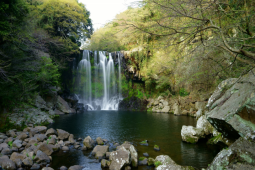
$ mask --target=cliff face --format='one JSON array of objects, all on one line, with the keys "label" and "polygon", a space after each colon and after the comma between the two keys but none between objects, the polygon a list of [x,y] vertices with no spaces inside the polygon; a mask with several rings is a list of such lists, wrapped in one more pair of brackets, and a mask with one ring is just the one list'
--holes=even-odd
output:
[{"label": "cliff face", "polygon": [[231,140],[235,140],[235,142],[227,149],[222,150],[215,158],[212,163],[207,169],[250,169],[254,169],[255,157],[255,74],[255,68],[245,75],[237,79],[229,79],[222,82],[215,91],[209,100],[207,107],[209,108],[209,112],[206,115],[207,119],[211,124],[217,131],[222,133],[223,136]]}]

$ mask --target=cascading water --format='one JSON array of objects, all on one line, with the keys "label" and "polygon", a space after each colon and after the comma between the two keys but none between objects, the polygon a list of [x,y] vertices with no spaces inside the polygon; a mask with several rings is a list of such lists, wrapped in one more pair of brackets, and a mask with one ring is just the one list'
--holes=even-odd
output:
[{"label": "cascading water", "polygon": [[[109,55],[109,59],[106,58],[105,52],[99,51],[99,56],[95,50],[94,55],[94,68],[91,68],[91,65],[89,55],[89,51],[85,50],[83,52],[83,59],[80,61],[78,69],[79,74],[77,78],[80,80],[76,86],[85,86],[82,88],[82,92],[79,92],[80,100],[78,101],[88,106],[89,110],[101,109],[102,110],[117,110],[119,101],[122,99],[121,90],[121,64],[120,55],[118,54],[117,62],[118,66],[118,71],[116,73],[114,65],[115,65],[114,60],[110,52]],[[91,69],[92,73],[93,79],[91,79]],[[93,87],[91,88],[91,82],[93,82]],[[118,83],[116,77],[118,77]],[[93,88],[93,96],[92,93],[92,89]],[[82,82],[85,81],[85,83]]]},{"label": "cascading water", "polygon": [[82,86],[80,94],[79,101],[81,103],[87,104],[90,109],[92,110],[94,108],[91,106],[92,102],[92,96],[91,79],[91,65],[90,60],[89,51],[85,50],[83,52],[83,57],[78,66],[78,70],[81,71],[78,73],[79,85],[81,85]]}]

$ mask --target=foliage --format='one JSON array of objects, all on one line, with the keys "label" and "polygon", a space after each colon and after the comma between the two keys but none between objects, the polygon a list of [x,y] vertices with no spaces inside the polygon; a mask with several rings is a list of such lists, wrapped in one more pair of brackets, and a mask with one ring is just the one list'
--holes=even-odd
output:
[{"label": "foliage", "polygon": [[189,95],[189,91],[188,93],[184,88],[180,88],[179,93],[180,96],[184,97]]},{"label": "foliage", "polygon": [[13,142],[11,141],[9,141],[8,144],[10,147],[11,149],[12,147]]},{"label": "foliage", "polygon": [[159,167],[157,166],[161,165],[163,164],[159,161],[157,161],[154,163],[155,167]]}]

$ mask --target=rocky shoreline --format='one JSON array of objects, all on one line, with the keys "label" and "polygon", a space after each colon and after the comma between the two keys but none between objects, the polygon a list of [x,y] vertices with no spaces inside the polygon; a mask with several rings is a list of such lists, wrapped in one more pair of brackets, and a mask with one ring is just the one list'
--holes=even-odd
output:
[{"label": "rocky shoreline", "polygon": [[[0,169],[9,170],[21,170],[26,169],[37,170],[41,169],[46,170],[54,170],[49,166],[52,160],[52,154],[61,150],[68,152],[73,144],[73,148],[85,151],[86,150],[91,150],[91,154],[93,158],[99,160],[103,169],[118,170],[123,169],[127,170],[135,167],[147,165],[154,166],[158,170],[166,169],[170,167],[176,169],[195,169],[189,166],[187,167],[181,166],[177,164],[167,155],[160,155],[155,158],[146,158],[149,156],[146,152],[142,155],[146,156],[138,158],[138,154],[136,149],[132,143],[126,141],[122,144],[112,143],[105,139],[99,137],[94,140],[89,136],[84,139],[78,138],[80,139],[75,140],[74,135],[60,129],[56,130],[52,128],[48,129],[44,126],[38,126],[34,127],[28,127],[19,132],[15,129],[10,130],[5,133],[0,133]],[[79,165],[74,165],[68,168],[64,166],[59,167],[60,170],[80,170],[84,168]],[[143,145],[148,142],[144,141],[139,144]],[[154,149],[159,150],[159,146],[155,146]]]}]

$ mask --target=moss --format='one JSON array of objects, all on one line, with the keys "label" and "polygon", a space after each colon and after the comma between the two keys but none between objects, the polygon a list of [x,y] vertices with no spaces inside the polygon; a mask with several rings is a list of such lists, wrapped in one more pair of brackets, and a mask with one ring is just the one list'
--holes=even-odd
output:
[{"label": "moss", "polygon": [[154,161],[155,161],[153,158],[149,157],[147,163],[148,161],[148,164],[149,166],[154,165]]},{"label": "moss", "polygon": [[139,142],[142,144],[147,144],[147,143],[146,139],[145,141]]},{"label": "moss", "polygon": [[154,163],[155,167],[157,167],[163,164],[159,161],[157,161]]},{"label": "moss", "polygon": [[186,137],[186,141],[193,144],[197,142],[196,139],[190,137]]},{"label": "moss", "polygon": [[139,161],[142,161],[147,158],[145,157],[141,157],[140,156]]},{"label": "moss", "polygon": [[216,144],[219,139],[220,139],[222,134],[220,132],[219,135],[215,136],[208,140],[207,144]]}]

